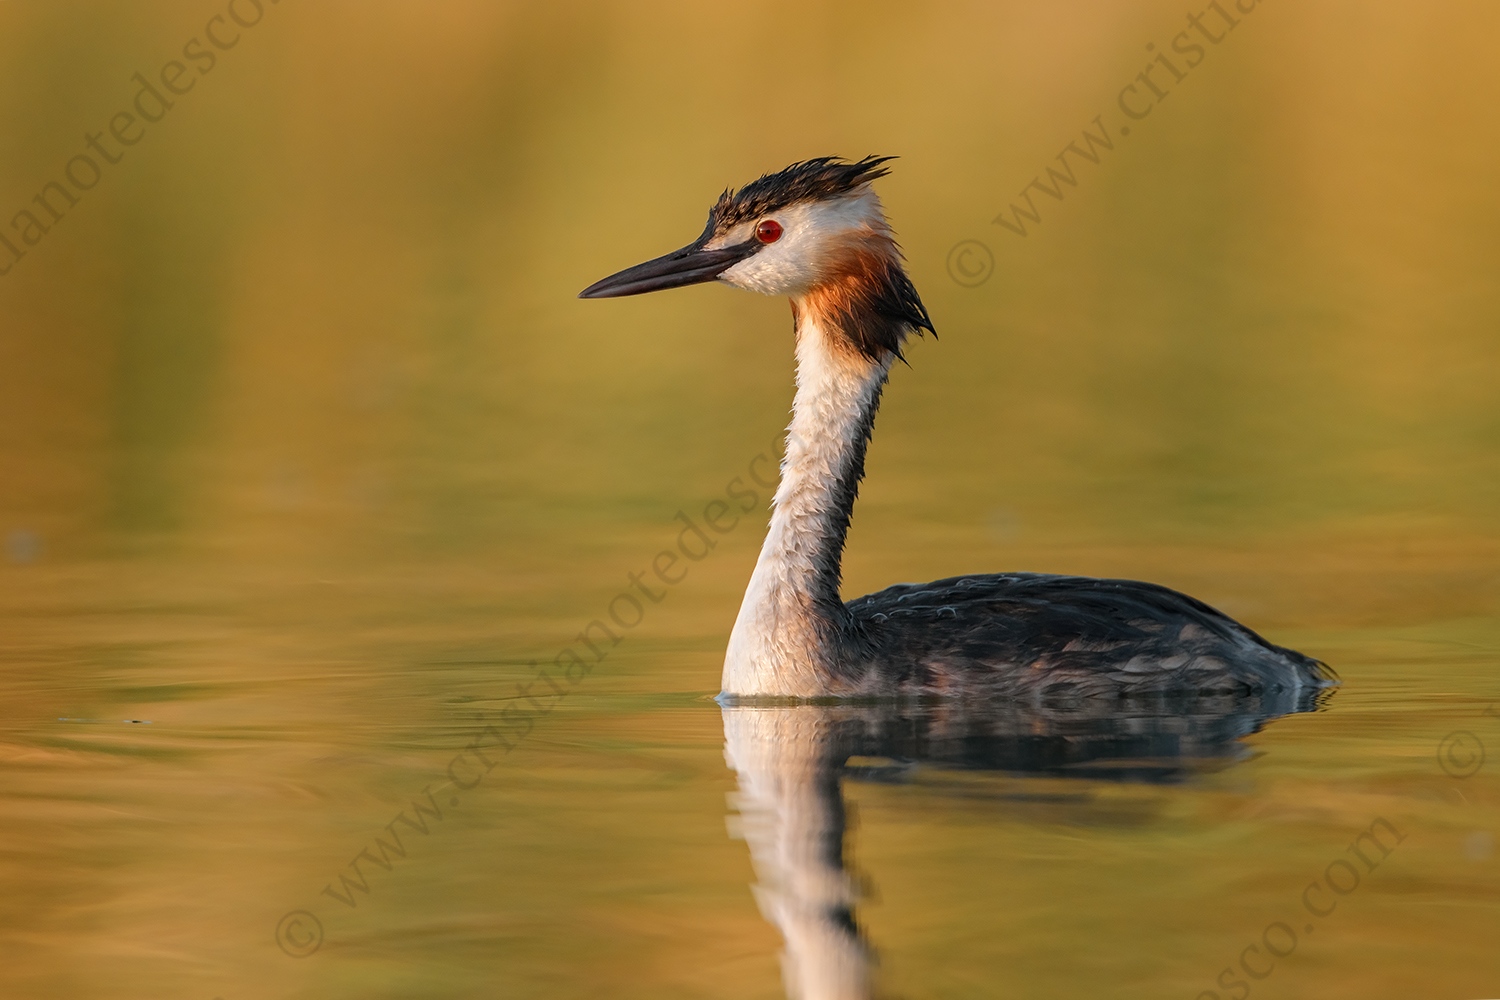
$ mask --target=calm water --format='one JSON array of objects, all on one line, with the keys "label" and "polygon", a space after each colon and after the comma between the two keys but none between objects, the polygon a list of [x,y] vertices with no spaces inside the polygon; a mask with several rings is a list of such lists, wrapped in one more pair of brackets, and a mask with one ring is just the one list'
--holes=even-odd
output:
[{"label": "calm water", "polygon": [[[1500,289],[1500,72],[1491,58],[1500,15],[1483,3],[1260,5],[1140,119],[1125,119],[1115,98],[1186,23],[1172,4],[983,5],[527,6],[451,2],[434,9],[277,3],[35,243],[0,282],[0,994],[32,998],[780,997],[791,975],[822,975],[826,994],[904,997],[1448,998],[1500,996]],[[1091,761],[1092,726],[998,713],[985,769],[933,717],[877,720],[827,709],[723,710],[714,702],[724,643],[762,534],[763,515],[744,516],[658,600],[618,598],[714,499],[764,466],[792,395],[787,306],[713,287],[600,304],[572,298],[590,280],[690,240],[716,192],[800,157],[901,153],[882,191],[942,340],[916,343],[886,396],[845,566],[848,593],[969,571],[1020,569],[1150,578],[1189,591],[1338,669],[1344,683],[1319,711],[1263,721],[1244,706],[1149,709],[1110,723],[1137,743]],[[0,2],[0,192],[14,217],[85,145],[222,8],[211,3],[48,4]],[[1030,189],[1040,219],[1024,238],[992,222],[1068,143],[1102,126],[1115,144],[1056,198]],[[568,656],[591,621],[640,618],[587,674]]]}]

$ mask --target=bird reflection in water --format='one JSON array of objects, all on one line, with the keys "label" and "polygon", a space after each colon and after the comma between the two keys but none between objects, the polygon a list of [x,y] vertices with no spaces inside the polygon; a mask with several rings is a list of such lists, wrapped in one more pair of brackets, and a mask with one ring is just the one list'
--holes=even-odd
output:
[{"label": "bird reflection in water", "polygon": [[1240,740],[1279,716],[1316,709],[1330,691],[1266,693],[1166,693],[1132,699],[1080,699],[1027,706],[1015,704],[760,704],[731,700],[722,706],[727,761],[738,777],[739,830],[749,846],[758,881],[754,893],[763,914],[784,938],[782,965],[786,993],[793,1000],[851,1000],[874,997],[874,950],[861,931],[854,912],[861,892],[845,861],[846,814],[842,782],[868,776],[871,770],[854,764],[860,758],[890,761],[882,776],[915,767],[1158,783],[1181,781],[1199,770],[1250,755]]},{"label": "bird reflection in water", "polygon": [[[751,291],[791,297],[797,356],[797,389],[768,533],[728,640],[722,680],[728,760],[739,775],[744,832],[761,878],[760,903],[786,940],[785,979],[793,998],[868,997],[870,957],[853,917],[855,897],[843,860],[845,825],[841,788],[852,755],[1015,772],[1168,780],[1194,759],[1233,756],[1237,739],[1276,716],[1309,708],[1337,680],[1322,662],[1267,641],[1214,608],[1166,587],[1142,582],[1027,573],[987,573],[895,586],[845,603],[841,593],[842,555],[878,406],[892,368],[913,336],[936,331],[909,275],[873,183],[887,174],[888,157],[817,157],[762,177],[715,201],[700,237],[678,250],[602,278],[579,293],[585,299],[627,296],[719,280]],[[751,706],[748,699],[800,700],[800,707]],[[927,709],[877,710],[877,698]]]}]

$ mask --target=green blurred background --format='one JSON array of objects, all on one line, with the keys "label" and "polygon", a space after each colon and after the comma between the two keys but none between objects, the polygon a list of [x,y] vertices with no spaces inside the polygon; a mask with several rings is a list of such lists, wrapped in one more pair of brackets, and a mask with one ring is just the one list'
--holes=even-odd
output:
[{"label": "green blurred background", "polygon": [[[899,154],[880,190],[941,338],[914,344],[885,397],[845,568],[850,596],[894,582],[1005,568],[1144,577],[1192,591],[1280,641],[1334,661],[1350,682],[1326,720],[1297,720],[1274,801],[1325,803],[1279,893],[1379,810],[1426,815],[1413,785],[1430,754],[1443,726],[1381,716],[1427,697],[1463,713],[1500,692],[1490,654],[1500,642],[1500,283],[1500,10],[1486,3],[1263,2],[1125,139],[1114,97],[1186,23],[1174,3],[371,3],[264,0],[265,15],[0,282],[0,706],[9,995],[78,997],[776,995],[775,936],[755,917],[743,848],[723,838],[717,714],[704,703],[761,536],[752,517],[722,542],[515,763],[500,810],[413,866],[407,900],[344,930],[348,946],[296,964],[271,946],[276,915],[305,902],[461,742],[465,706],[507,698],[530,657],[551,657],[676,533],[671,517],[718,494],[787,420],[793,366],[787,304],[711,286],[606,303],[573,298],[591,280],[691,240],[717,192],[810,155]],[[224,7],[212,2],[0,2],[0,229],[136,96],[132,73],[155,74]],[[1203,923],[1214,897],[1185,871],[1178,896],[1141,901],[1148,842],[1119,855],[1099,928],[1026,943],[1027,968],[1002,955],[957,986],[951,934],[910,960],[904,995],[1193,995],[1261,915]],[[1491,860],[1483,875],[1442,873],[1419,897],[1456,908],[1442,948],[1397,905],[1317,972],[1275,981],[1283,996],[1402,996],[1445,975],[1453,997],[1477,995],[1500,882]],[[1036,196],[1044,221],[1023,238],[991,222],[1100,113],[1117,144],[1061,201]],[[963,239],[986,244],[994,275],[972,288],[949,276],[949,251]],[[1151,934],[1113,965],[1109,929],[1149,909]],[[498,843],[525,868],[463,893]],[[153,720],[151,728],[58,727],[57,718]]]}]

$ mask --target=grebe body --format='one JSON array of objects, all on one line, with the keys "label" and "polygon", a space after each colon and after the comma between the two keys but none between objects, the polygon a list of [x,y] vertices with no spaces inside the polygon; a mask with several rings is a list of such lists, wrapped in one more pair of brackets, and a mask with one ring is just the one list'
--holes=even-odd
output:
[{"label": "grebe body", "polygon": [[722,689],[729,698],[1001,697],[1028,700],[1112,697],[1167,690],[1280,694],[1294,698],[1334,683],[1331,671],[1319,661],[1268,642],[1222,613],[1186,595],[1148,583],[1023,573],[962,576],[920,585],[902,584],[845,603],[840,595],[842,553],[883,388],[908,336],[935,330],[905,267],[872,182],[885,174],[886,157],[851,162],[825,157],[798,163],[719,197],[701,237],[683,249],[602,279],[581,293],[584,298],[613,297],[715,280],[753,291],[792,298],[798,382],[769,529],[727,645]]}]

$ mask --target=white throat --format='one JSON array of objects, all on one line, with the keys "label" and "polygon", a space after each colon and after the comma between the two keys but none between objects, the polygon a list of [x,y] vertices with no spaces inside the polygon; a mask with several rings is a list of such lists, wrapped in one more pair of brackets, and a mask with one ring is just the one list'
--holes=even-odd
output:
[{"label": "white throat", "polygon": [[828,668],[833,661],[837,636],[847,614],[839,597],[839,568],[848,520],[862,470],[869,430],[892,358],[874,362],[842,342],[825,317],[813,311],[805,299],[794,302],[797,315],[797,387],[770,527],[729,640],[722,682],[724,693],[742,696],[814,697],[829,694]]}]

